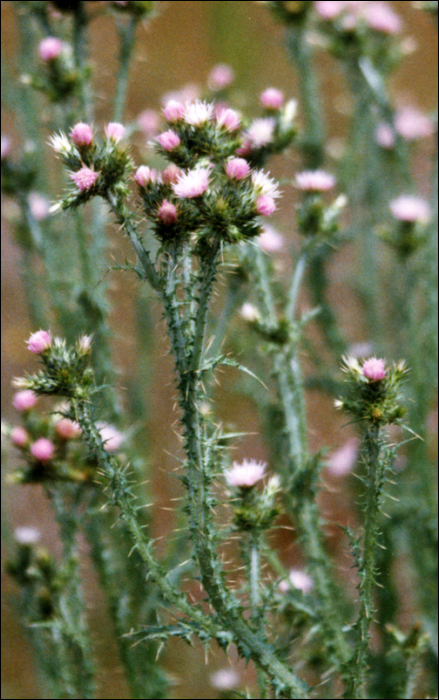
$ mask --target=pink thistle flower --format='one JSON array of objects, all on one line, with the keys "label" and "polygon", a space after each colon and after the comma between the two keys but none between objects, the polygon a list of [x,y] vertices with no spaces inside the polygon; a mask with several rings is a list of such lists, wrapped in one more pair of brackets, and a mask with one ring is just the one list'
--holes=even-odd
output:
[{"label": "pink thistle flower", "polygon": [[73,127],[70,134],[72,142],[79,147],[85,147],[91,145],[94,137],[92,128],[89,124],[80,122]]},{"label": "pink thistle flower", "polygon": [[24,390],[17,392],[14,396],[12,403],[15,409],[20,412],[24,412],[29,410],[33,408],[36,404],[38,400],[38,396],[33,391],[28,389],[24,389]]},{"label": "pink thistle flower", "polygon": [[265,476],[266,465],[267,464],[245,459],[241,464],[234,462],[232,468],[225,471],[225,478],[229,486],[241,488],[250,488],[252,487]]},{"label": "pink thistle flower", "polygon": [[63,42],[59,38],[55,37],[47,37],[40,42],[39,47],[39,52],[41,57],[43,61],[50,62],[54,60],[59,57],[63,49]]},{"label": "pink thistle flower", "polygon": [[89,168],[84,165],[80,170],[76,172],[71,174],[70,177],[74,182],[77,187],[81,192],[86,191],[92,188],[95,184],[100,174]]},{"label": "pink thistle flower", "polygon": [[390,204],[390,209],[394,217],[402,222],[413,223],[419,222],[424,223],[429,223],[431,216],[431,210],[429,204],[426,200],[415,196],[404,195],[394,200]]},{"label": "pink thistle flower", "polygon": [[282,106],[284,102],[284,96],[283,92],[276,88],[271,87],[262,92],[260,96],[260,102],[263,107],[267,109],[274,110],[279,110]]},{"label": "pink thistle flower", "polygon": [[12,429],[10,434],[10,438],[14,445],[18,447],[23,447],[27,444],[29,440],[29,436],[26,430],[21,426],[17,426]]},{"label": "pink thistle flower", "polygon": [[180,168],[174,164],[170,164],[166,169],[162,171],[161,175],[163,183],[169,185],[177,182],[179,177],[183,174]]},{"label": "pink thistle flower", "polygon": [[30,450],[31,454],[39,461],[44,462],[50,461],[54,457],[55,451],[55,446],[52,441],[46,438],[39,438],[36,442],[31,445]]},{"label": "pink thistle flower", "polygon": [[92,336],[90,335],[84,335],[79,338],[77,345],[78,350],[81,355],[87,355],[90,353],[92,346]]},{"label": "pink thistle flower", "polygon": [[263,216],[268,216],[272,214],[277,209],[276,204],[273,198],[269,195],[263,195],[257,199],[256,204],[256,209],[257,213]]},{"label": "pink thistle flower", "polygon": [[118,450],[121,445],[125,439],[123,434],[112,425],[101,422],[100,421],[97,425],[102,440],[104,444],[104,448],[107,452],[112,453]]},{"label": "pink thistle flower", "polygon": [[256,170],[252,174],[252,182],[256,193],[260,195],[268,195],[274,199],[280,197],[280,192],[277,184],[268,174],[263,171]]},{"label": "pink thistle flower", "polygon": [[399,16],[384,2],[368,2],[364,9],[364,15],[367,25],[372,29],[383,34],[392,35],[398,34],[402,29],[402,22]]},{"label": "pink thistle flower", "polygon": [[404,107],[397,112],[395,118],[395,130],[407,141],[411,141],[432,136],[435,131],[435,126],[432,119],[416,108],[412,107]]},{"label": "pink thistle flower", "polygon": [[238,129],[240,125],[240,115],[234,110],[230,108],[223,108],[217,112],[216,117],[218,127],[223,128],[227,131],[234,131]]},{"label": "pink thistle flower", "polygon": [[393,128],[388,124],[382,121],[378,126],[375,133],[375,138],[378,145],[385,149],[392,149],[395,144],[395,134]]},{"label": "pink thistle flower", "polygon": [[7,157],[10,153],[11,149],[11,143],[10,138],[4,135],[1,135],[1,160],[2,160]]},{"label": "pink thistle flower", "polygon": [[339,0],[318,0],[314,2],[315,9],[322,19],[327,20],[331,20],[335,18],[341,14],[345,10],[346,6],[346,2]]},{"label": "pink thistle flower", "polygon": [[159,129],[160,125],[160,120],[159,116],[156,111],[151,109],[148,109],[141,112],[138,117],[137,122],[140,128],[145,134],[149,138],[155,137]]},{"label": "pink thistle flower", "polygon": [[165,106],[170,100],[174,100],[185,103],[188,102],[192,102],[196,100],[200,97],[200,88],[198,85],[189,83],[189,84],[184,85],[181,89],[168,92],[162,97],[162,104]]},{"label": "pink thistle flower", "polygon": [[352,438],[345,443],[344,445],[332,452],[327,462],[327,468],[331,474],[337,477],[341,477],[350,473],[355,465],[358,455],[359,442],[356,438]]},{"label": "pink thistle flower", "polygon": [[105,128],[105,133],[107,138],[117,144],[124,138],[126,131],[125,127],[121,123],[110,122]]},{"label": "pink thistle flower", "polygon": [[136,172],[134,178],[137,183],[140,187],[145,188],[150,184],[155,183],[159,180],[157,170],[152,169],[148,166],[140,166]]},{"label": "pink thistle flower", "polygon": [[40,534],[37,529],[32,527],[23,526],[15,529],[14,534],[15,539],[18,544],[30,546],[36,544],[40,539]]},{"label": "pink thistle flower", "polygon": [[55,426],[55,430],[58,436],[65,441],[76,438],[80,436],[82,432],[80,425],[75,421],[73,421],[67,418],[62,418],[57,422]]},{"label": "pink thistle flower", "polygon": [[38,221],[42,221],[48,217],[50,212],[50,204],[47,198],[42,195],[34,192],[29,194],[28,201],[31,213],[34,218]]},{"label": "pink thistle flower", "polygon": [[186,123],[196,127],[201,126],[209,122],[212,118],[214,109],[213,105],[199,100],[195,101],[186,105],[184,113],[184,119]]},{"label": "pink thistle flower", "polygon": [[253,148],[251,143],[248,139],[243,142],[241,147],[239,147],[236,151],[236,155],[243,157],[247,156],[252,153]]},{"label": "pink thistle flower", "polygon": [[262,251],[268,254],[280,252],[284,246],[284,238],[271,226],[265,225],[262,233],[258,236],[257,241]]},{"label": "pink thistle flower", "polygon": [[44,352],[50,348],[52,343],[52,337],[50,331],[40,330],[30,335],[28,342],[27,340],[28,350],[36,354],[40,354]]},{"label": "pink thistle flower", "polygon": [[167,151],[171,151],[176,149],[180,145],[181,141],[178,135],[172,130],[169,130],[157,136],[157,140],[163,148]]},{"label": "pink thistle flower", "polygon": [[174,204],[165,199],[160,206],[158,210],[158,217],[161,222],[166,225],[171,225],[177,221],[177,210]]},{"label": "pink thistle flower", "polygon": [[176,195],[181,198],[193,198],[201,196],[208,189],[209,183],[210,168],[197,168],[186,173],[180,176],[177,183],[172,184],[172,187]]},{"label": "pink thistle flower", "polygon": [[365,377],[371,382],[375,382],[383,380],[386,376],[387,372],[384,360],[374,357],[367,360],[365,360],[362,366],[362,372]]},{"label": "pink thistle flower", "polygon": [[250,172],[250,166],[246,160],[242,158],[234,158],[228,162],[225,168],[225,172],[230,179],[240,180],[246,177]]},{"label": "pink thistle flower", "polygon": [[296,186],[303,191],[308,192],[324,192],[334,188],[336,181],[334,176],[322,170],[316,170],[314,171],[304,171],[296,175]]},{"label": "pink thistle flower", "polygon": [[260,148],[273,142],[275,123],[275,119],[268,117],[264,118],[255,119],[247,130],[245,135],[253,148]]},{"label": "pink thistle flower", "polygon": [[237,687],[240,683],[240,676],[234,669],[230,668],[225,668],[217,671],[210,675],[210,685],[214,688],[220,691],[225,692],[232,690]]},{"label": "pink thistle flower", "polygon": [[312,578],[306,573],[302,570],[298,569],[291,569],[289,573],[288,580],[282,581],[279,585],[279,590],[284,593],[288,592],[290,590],[291,586],[296,589],[301,591],[305,594],[309,593],[314,587],[314,582]]},{"label": "pink thistle flower", "polygon": [[176,122],[182,120],[185,112],[185,108],[183,103],[179,101],[175,100],[169,100],[163,110],[164,115],[167,121],[172,122]]},{"label": "pink thistle flower", "polygon": [[208,85],[211,90],[216,91],[222,90],[228,87],[233,81],[235,76],[233,69],[229,65],[225,64],[218,64],[212,68],[208,78]]}]

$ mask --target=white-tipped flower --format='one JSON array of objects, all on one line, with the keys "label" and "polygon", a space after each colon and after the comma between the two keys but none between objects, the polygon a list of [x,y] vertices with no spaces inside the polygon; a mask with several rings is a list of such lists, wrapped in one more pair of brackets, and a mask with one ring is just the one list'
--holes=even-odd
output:
[{"label": "white-tipped flower", "polygon": [[240,488],[252,488],[258,481],[262,480],[265,474],[266,464],[264,463],[245,459],[241,464],[234,462],[232,468],[225,472],[225,477],[229,486]]},{"label": "white-tipped flower", "polygon": [[274,118],[269,117],[263,118],[255,119],[247,130],[245,136],[253,148],[260,148],[273,142],[275,125],[276,123]]},{"label": "white-tipped flower", "polygon": [[214,105],[197,100],[194,102],[190,103],[185,106],[184,115],[184,121],[189,124],[195,126],[200,126],[207,123],[212,119],[214,111]]},{"label": "white-tipped flower", "polygon": [[278,188],[278,184],[263,171],[259,170],[253,172],[251,176],[253,185],[256,193],[259,196],[267,195],[274,199],[279,198],[281,194]]},{"label": "white-tipped flower", "polygon": [[64,154],[69,154],[73,149],[72,144],[66,135],[62,132],[58,133],[51,136],[49,140],[49,144],[57,153]]}]

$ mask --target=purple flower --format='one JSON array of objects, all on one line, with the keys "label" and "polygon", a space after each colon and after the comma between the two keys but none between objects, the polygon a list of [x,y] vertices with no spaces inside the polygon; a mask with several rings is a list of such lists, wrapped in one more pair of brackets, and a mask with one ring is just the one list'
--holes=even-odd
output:
[{"label": "purple flower", "polygon": [[164,115],[167,121],[172,122],[176,122],[182,120],[185,110],[184,104],[182,102],[175,100],[169,100],[163,110]]},{"label": "purple flower", "polygon": [[265,194],[257,199],[256,204],[256,209],[257,213],[263,216],[268,216],[272,214],[276,209],[276,204],[273,198],[269,194]]},{"label": "purple flower", "polygon": [[149,184],[154,183],[158,181],[158,174],[156,170],[152,169],[148,166],[140,166],[136,172],[134,178],[138,185],[143,188],[147,187]]},{"label": "purple flower", "polygon": [[166,225],[171,225],[177,221],[177,210],[174,204],[165,199],[161,204],[158,210],[158,217],[161,222]]},{"label": "purple flower", "polygon": [[112,453],[118,450],[121,445],[125,439],[123,434],[112,425],[100,421],[97,425],[101,438],[104,444],[104,448],[107,452]]},{"label": "purple flower", "polygon": [[247,130],[245,135],[253,148],[260,148],[273,142],[274,135],[275,121],[272,117],[263,118],[255,119]]},{"label": "purple flower", "polygon": [[218,64],[212,68],[208,78],[208,85],[211,90],[215,91],[222,90],[229,86],[233,82],[234,78],[234,71],[229,65],[225,64]]},{"label": "purple flower", "polygon": [[73,421],[67,418],[62,418],[57,422],[55,426],[55,430],[58,436],[64,440],[68,440],[76,438],[80,436],[82,432],[80,425],[75,421]]},{"label": "purple flower", "polygon": [[425,200],[416,196],[402,195],[390,203],[390,209],[394,217],[399,220],[404,222],[411,223],[421,222],[422,223],[428,223],[431,217],[431,211],[429,203]]},{"label": "purple flower", "polygon": [[10,138],[4,135],[1,135],[1,160],[2,160],[8,156],[10,152],[11,148],[11,143]]},{"label": "purple flower", "polygon": [[15,426],[11,431],[10,436],[12,443],[18,447],[23,447],[27,444],[29,440],[29,436],[26,430],[21,426]]},{"label": "purple flower", "polygon": [[14,396],[12,403],[15,409],[20,412],[24,412],[29,410],[35,406],[38,400],[38,396],[31,390],[25,389],[24,390],[17,392]]},{"label": "purple flower", "polygon": [[313,171],[304,171],[296,175],[296,186],[303,191],[310,192],[324,192],[334,188],[336,181],[333,175],[322,170],[317,170]]},{"label": "purple flower", "polygon": [[113,122],[106,125],[105,129],[106,137],[116,143],[120,142],[124,138],[126,130],[122,124]]}]

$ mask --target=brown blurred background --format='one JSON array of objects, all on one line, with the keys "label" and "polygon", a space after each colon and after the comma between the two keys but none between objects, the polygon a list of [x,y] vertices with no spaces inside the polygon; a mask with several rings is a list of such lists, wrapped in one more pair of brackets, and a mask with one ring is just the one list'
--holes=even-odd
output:
[{"label": "brown blurred background", "polygon": [[[160,14],[146,27],[138,30],[137,60],[133,66],[126,115],[132,119],[145,108],[161,108],[161,95],[190,83],[205,84],[210,68],[219,61],[230,64],[236,72],[235,94],[236,100],[255,105],[257,94],[270,85],[281,88],[289,98],[296,94],[296,78],[287,61],[283,45],[284,28],[275,23],[264,7],[253,2],[201,1],[162,2]],[[175,493],[175,479],[168,474],[176,465],[168,453],[177,451],[178,442],[169,426],[175,420],[170,358],[165,355],[166,345],[159,309],[154,305],[154,350],[156,358],[148,396],[143,397],[151,406],[149,432],[151,439],[149,461],[153,466],[158,505],[165,505]],[[10,403],[12,395],[11,378],[32,367],[23,341],[31,331],[20,275],[20,254],[2,220],[2,417],[9,421],[17,420]],[[416,48],[393,78],[394,93],[428,111],[435,109],[437,102],[437,31],[428,15],[413,10],[409,2],[391,2],[405,19],[406,34],[414,39]],[[2,573],[2,698],[42,698],[29,647],[14,610],[14,590]],[[117,662],[115,647],[111,642],[111,627],[83,546],[87,602],[100,670],[101,697],[124,698],[128,695]],[[175,698],[215,697],[215,690],[207,691],[209,673],[226,663],[219,653],[210,656],[208,665],[204,666],[204,653],[179,642],[170,645],[164,656],[166,666],[176,678]],[[114,348],[121,375],[121,386],[133,376],[130,370],[135,357],[133,289],[135,282],[115,273],[111,281],[112,323],[115,329]],[[8,486],[3,495],[6,520],[11,528],[21,525],[37,526],[42,534],[42,541],[55,553],[59,551],[54,523],[39,487]],[[117,39],[113,20],[109,16],[100,16],[92,25],[92,54],[98,78],[96,88],[99,99],[97,123],[108,120],[108,97],[113,92]],[[348,106],[336,62],[321,56],[318,61],[325,90],[325,101],[330,139],[343,137]],[[349,436],[347,431],[342,433],[329,401],[313,394],[309,399],[310,429],[313,447],[342,444]],[[258,432],[258,420],[247,401],[237,402],[226,381],[220,396],[220,412],[239,430]],[[344,304],[345,290],[342,283],[333,282],[332,295],[353,343],[363,340],[355,308]],[[2,2],[2,44],[4,53],[12,60],[16,47],[16,28],[11,4]],[[345,520],[339,484],[334,492],[323,500],[328,519]],[[264,448],[254,435],[239,443],[237,455],[264,458]],[[173,524],[168,512],[155,508],[157,535],[170,534]],[[11,113],[2,113],[2,131],[19,143]],[[276,176],[291,176],[291,161],[274,161],[271,169]],[[287,201],[281,208],[279,227],[289,237],[288,217],[291,207]],[[425,151],[416,162],[421,189],[427,162]],[[284,556],[287,564],[300,564],[297,552],[290,546]],[[339,264],[335,261],[332,278],[338,280]]]}]

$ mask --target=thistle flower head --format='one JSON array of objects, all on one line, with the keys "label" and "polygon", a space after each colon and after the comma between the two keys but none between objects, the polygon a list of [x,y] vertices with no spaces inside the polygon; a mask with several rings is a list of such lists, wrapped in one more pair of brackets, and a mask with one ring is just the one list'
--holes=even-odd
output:
[{"label": "thistle flower head", "polygon": [[274,213],[277,207],[274,199],[269,195],[265,194],[261,196],[256,200],[255,208],[258,214],[262,216],[269,216]]},{"label": "thistle flower head", "polygon": [[181,175],[176,183],[172,184],[172,189],[177,196],[181,198],[193,198],[201,196],[208,188],[209,184],[210,168],[197,168]]},{"label": "thistle flower head", "polygon": [[262,232],[257,239],[257,241],[262,251],[269,254],[272,253],[276,253],[281,251],[285,244],[284,239],[272,226],[265,225]]},{"label": "thistle flower head", "polygon": [[381,381],[386,377],[387,373],[385,362],[383,359],[373,357],[364,361],[362,367],[362,373],[369,381],[374,382]]},{"label": "thistle flower head", "polygon": [[395,130],[408,142],[423,138],[427,138],[433,135],[435,131],[435,126],[433,120],[418,109],[411,106],[406,106],[397,111],[395,118]]},{"label": "thistle flower head", "polygon": [[85,147],[91,145],[94,137],[92,128],[89,124],[80,122],[75,125],[72,129],[70,134],[72,142],[79,147]]},{"label": "thistle flower head", "polygon": [[10,433],[10,438],[13,444],[19,447],[24,447],[29,441],[29,436],[27,432],[24,427],[20,426],[15,426]]},{"label": "thistle flower head", "polygon": [[62,52],[63,48],[63,43],[60,38],[54,37],[47,37],[40,42],[39,47],[39,51],[41,59],[46,62],[50,62],[54,60],[59,57]]},{"label": "thistle flower head", "polygon": [[335,177],[323,170],[317,170],[313,171],[306,171],[296,174],[296,185],[301,191],[320,193],[333,189],[336,183]]},{"label": "thistle flower head", "polygon": [[340,477],[344,476],[350,473],[354,467],[356,463],[358,455],[359,443],[356,438],[352,438],[339,448],[333,451],[327,461],[326,465],[329,471],[333,476]]},{"label": "thistle flower head", "polygon": [[138,185],[143,188],[147,187],[150,184],[154,183],[158,181],[158,174],[156,170],[152,169],[148,166],[140,166],[135,173],[134,178]]},{"label": "thistle flower head", "polygon": [[104,448],[107,452],[112,453],[118,450],[125,439],[124,435],[112,425],[108,424],[104,422],[99,422],[95,425],[97,425],[103,444]]},{"label": "thistle flower head", "polygon": [[14,407],[17,411],[22,412],[27,411],[33,408],[36,404],[38,400],[38,396],[32,390],[28,389],[23,389],[14,395],[12,403]]},{"label": "thistle flower head", "polygon": [[431,216],[431,211],[429,203],[425,200],[415,196],[403,195],[394,200],[390,204],[390,209],[394,217],[402,222],[413,223],[419,222],[422,223],[429,223]]},{"label": "thistle flower head", "polygon": [[278,199],[281,195],[279,190],[278,185],[268,174],[261,170],[257,170],[252,172],[251,178],[254,189],[256,196],[267,195],[273,199]]},{"label": "thistle flower head", "polygon": [[224,108],[220,109],[216,115],[217,126],[231,132],[236,131],[239,127],[241,122],[241,118],[238,112],[230,108]]},{"label": "thistle flower head", "polygon": [[170,164],[163,170],[161,174],[161,178],[164,184],[170,185],[177,182],[179,177],[183,174],[180,168],[174,164]]},{"label": "thistle flower head", "polygon": [[162,202],[158,210],[157,216],[162,223],[166,225],[171,225],[177,221],[177,210],[174,204],[165,199]]},{"label": "thistle flower head", "polygon": [[279,585],[280,590],[285,593],[289,591],[292,587],[296,589],[301,591],[305,594],[309,593],[314,587],[314,581],[307,573],[302,570],[298,569],[291,569],[288,576],[288,580],[283,580]]},{"label": "thistle flower head", "polygon": [[95,184],[100,174],[99,172],[95,172],[94,170],[87,167],[88,166],[83,166],[79,171],[70,174],[70,178],[72,179],[79,191],[83,192],[88,190],[92,188]]},{"label": "thistle flower head", "polygon": [[238,673],[234,669],[230,668],[225,668],[217,671],[213,673],[210,677],[210,683],[212,687],[220,691],[225,692],[232,690],[238,686],[240,682],[240,678]]},{"label": "thistle flower head", "polygon": [[276,125],[275,119],[271,117],[261,118],[255,119],[247,130],[244,135],[247,140],[253,148],[261,148],[273,142],[275,125]]},{"label": "thistle flower head", "polygon": [[28,197],[28,201],[30,209],[32,215],[36,221],[42,221],[48,217],[50,212],[50,204],[46,197],[36,192],[31,192]]},{"label": "thistle flower head", "polygon": [[249,323],[253,323],[260,320],[260,314],[258,310],[254,305],[249,302],[243,304],[240,310],[240,314],[243,319]]},{"label": "thistle flower head", "polygon": [[225,477],[229,486],[240,488],[251,488],[265,476],[266,464],[264,463],[246,459],[241,463],[234,462],[232,468],[225,472]]},{"label": "thistle flower head", "polygon": [[45,438],[40,438],[30,446],[30,451],[34,458],[41,462],[45,462],[49,461],[54,457],[55,451],[55,446],[49,439]]},{"label": "thistle flower head", "polygon": [[172,151],[176,149],[180,145],[181,141],[179,136],[172,130],[169,130],[157,136],[157,140],[164,150],[168,151]]},{"label": "thistle flower head", "polygon": [[185,112],[185,107],[183,103],[179,101],[175,100],[169,100],[163,109],[163,113],[167,121],[173,123],[182,120]]},{"label": "thistle flower head", "polygon": [[40,354],[44,352],[50,348],[52,344],[52,336],[50,331],[40,330],[30,335],[28,342],[27,340],[28,350],[36,354]]},{"label": "thistle flower head", "polygon": [[226,88],[233,82],[234,78],[234,70],[228,65],[223,63],[217,65],[213,67],[208,77],[208,85],[210,90],[217,91],[222,90]]},{"label": "thistle flower head", "polygon": [[124,138],[126,131],[125,127],[121,123],[112,122],[107,124],[105,128],[105,133],[107,138],[117,144]]},{"label": "thistle flower head", "polygon": [[194,102],[186,103],[184,111],[184,121],[188,124],[198,127],[207,123],[213,118],[214,108],[213,104],[208,103],[198,100]]},{"label": "thistle flower head", "polygon": [[49,140],[49,144],[57,153],[64,154],[69,154],[72,150],[72,146],[68,138],[64,133],[60,132],[59,134],[55,134],[51,136]]},{"label": "thistle flower head", "polygon": [[62,439],[67,441],[72,439],[77,438],[81,435],[82,431],[80,425],[75,421],[73,421],[67,418],[61,418],[55,425],[55,431],[58,436]]},{"label": "thistle flower head", "polygon": [[140,113],[137,119],[137,122],[140,128],[148,138],[153,138],[157,133],[159,129],[160,125],[160,120],[159,116],[155,110],[150,109],[146,109]]},{"label": "thistle flower head", "polygon": [[27,545],[27,546],[36,544],[40,539],[40,532],[35,528],[26,526],[17,527],[14,531],[14,538],[18,544]]},{"label": "thistle flower head", "polygon": [[379,2],[369,2],[364,8],[364,15],[367,25],[373,30],[383,34],[392,35],[400,33],[402,29],[402,22],[399,16],[391,8],[387,3],[381,1]]},{"label": "thistle flower head", "polygon": [[226,164],[225,171],[227,175],[230,179],[240,180],[246,177],[250,172],[250,166],[246,160],[242,158],[234,158]]},{"label": "thistle flower head", "polygon": [[279,110],[282,106],[284,102],[284,95],[282,91],[273,87],[271,87],[264,90],[260,96],[260,102],[263,107],[267,109],[274,110]]}]

